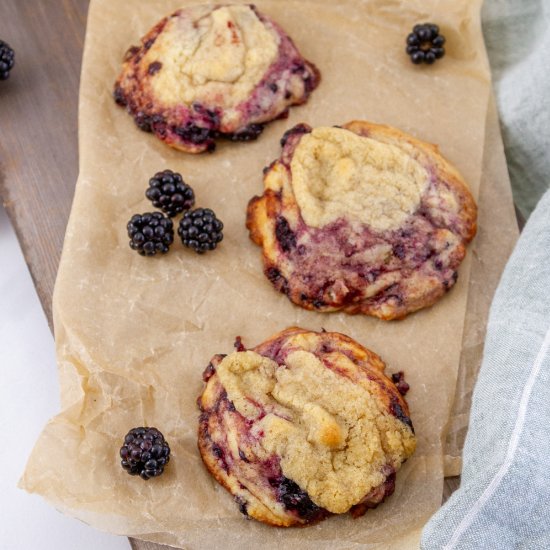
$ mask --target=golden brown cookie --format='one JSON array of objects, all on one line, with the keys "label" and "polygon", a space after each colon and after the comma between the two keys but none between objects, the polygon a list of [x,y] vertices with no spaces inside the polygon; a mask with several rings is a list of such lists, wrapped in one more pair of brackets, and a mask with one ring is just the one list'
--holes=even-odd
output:
[{"label": "golden brown cookie", "polygon": [[416,442],[407,404],[392,381],[384,375],[385,365],[378,356],[343,334],[324,332],[318,333],[290,327],[249,351],[240,346],[233,354],[214,356],[203,375],[206,385],[198,401],[200,411],[198,445],[204,463],[210,472],[234,497],[241,512],[247,516],[275,526],[305,525],[319,521],[332,514],[350,513],[356,518],[379,504],[394,491],[396,470],[413,454]]},{"label": "golden brown cookie", "polygon": [[255,140],[267,122],[287,116],[289,106],[303,104],[319,83],[320,74],[316,67],[301,56],[292,41],[278,25],[251,5],[198,5],[179,10],[162,20],[141,39],[141,45],[129,48],[125,56],[122,71],[115,84],[114,98],[118,105],[125,106],[140,129],[153,133],[168,145],[189,153],[198,153],[215,149],[215,138],[221,137],[237,141]]},{"label": "golden brown cookie", "polygon": [[252,198],[248,206],[247,224],[252,240],[263,249],[264,272],[276,289],[286,294],[292,302],[304,308],[326,312],[341,310],[350,313],[361,313],[385,319],[401,318],[414,311],[432,305],[455,284],[458,274],[457,270],[466,253],[466,246],[476,233],[477,208],[468,187],[456,169],[442,157],[435,145],[425,143],[395,128],[356,120],[341,127],[322,127],[313,129],[302,123],[286,133],[282,140],[282,155],[265,170],[263,196]]}]

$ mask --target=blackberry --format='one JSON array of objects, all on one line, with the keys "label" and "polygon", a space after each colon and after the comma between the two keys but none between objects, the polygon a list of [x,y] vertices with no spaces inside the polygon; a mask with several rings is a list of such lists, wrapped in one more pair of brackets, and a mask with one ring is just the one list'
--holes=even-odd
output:
[{"label": "blackberry", "polygon": [[292,230],[286,218],[278,216],[276,220],[275,234],[277,239],[283,251],[289,253],[294,247],[295,249],[297,243],[295,234]]},{"label": "blackberry", "polygon": [[439,34],[439,27],[433,23],[416,24],[411,33],[407,36],[406,43],[407,43],[406,52],[410,57],[413,64],[422,64],[420,63],[432,64],[438,59],[443,57],[445,53],[443,46],[445,42],[445,38]]},{"label": "blackberry", "polygon": [[125,106],[127,105],[127,101],[125,97],[124,93],[121,87],[117,86],[114,91],[113,94],[114,99],[116,103],[120,106]]},{"label": "blackberry", "polygon": [[406,415],[403,409],[398,401],[395,397],[392,397],[390,403],[390,413],[398,419],[410,427],[414,434],[414,428],[410,417]]},{"label": "blackberry", "polygon": [[223,237],[223,223],[217,218],[212,210],[208,209],[199,208],[185,213],[179,224],[178,233],[184,245],[195,250],[199,254],[215,249],[218,243],[222,241]]},{"label": "blackberry", "polygon": [[234,133],[226,134],[221,134],[221,136],[232,141],[251,141],[256,140],[263,131],[265,124],[253,123],[238,131]]},{"label": "blackberry", "polygon": [[191,142],[193,144],[203,144],[209,141],[215,136],[215,132],[211,129],[206,127],[202,127],[188,122],[185,126],[175,128],[175,133],[185,141]]},{"label": "blackberry", "polygon": [[295,482],[288,478],[281,476],[280,477],[268,479],[269,484],[277,490],[278,498],[287,510],[295,512],[299,517],[304,519],[308,522],[316,521],[324,518],[327,514],[325,510],[312,502],[308,494],[301,489]]},{"label": "blackberry", "polygon": [[152,122],[152,118],[141,111],[138,111],[134,117],[134,121],[138,128],[139,128],[143,131],[148,133],[152,132],[152,128],[151,124]]},{"label": "blackberry", "polygon": [[184,182],[180,174],[167,169],[161,172],[156,173],[149,181],[149,187],[145,194],[155,207],[159,208],[170,217],[173,217],[185,210],[191,209],[196,199],[192,188]]},{"label": "blackberry", "polygon": [[308,494],[301,489],[295,482],[285,477],[283,477],[279,486],[280,498],[287,509],[297,511],[301,517],[306,517],[316,512],[318,508],[311,500]]},{"label": "blackberry", "polygon": [[161,475],[170,458],[170,448],[163,435],[160,431],[153,427],[140,427],[130,430],[124,439],[124,443],[120,449],[121,465],[130,475],[138,475],[145,480]]},{"label": "blackberry", "polygon": [[0,80],[6,80],[9,76],[10,70],[13,68],[15,60],[14,61],[15,54],[12,48],[4,41],[0,40]]},{"label": "blackberry", "polygon": [[127,225],[128,235],[131,239],[129,243],[131,248],[135,250],[142,256],[153,256],[158,252],[163,254],[167,252],[174,239],[173,221],[159,212],[134,214]]}]

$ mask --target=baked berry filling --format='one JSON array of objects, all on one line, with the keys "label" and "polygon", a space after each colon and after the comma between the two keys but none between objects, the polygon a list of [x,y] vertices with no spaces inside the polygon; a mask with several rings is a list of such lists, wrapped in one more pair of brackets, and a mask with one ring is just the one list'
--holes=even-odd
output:
[{"label": "baked berry filling", "polygon": [[[202,412],[199,421],[202,440],[207,442],[210,452],[216,459],[220,468],[229,476],[233,475],[240,480],[240,485],[243,493],[236,496],[240,511],[246,515],[247,505],[246,492],[253,494],[267,490],[271,491],[274,500],[280,503],[287,512],[307,522],[317,521],[327,516],[328,512],[314,504],[305,491],[301,490],[296,483],[284,476],[281,469],[279,457],[272,456],[267,460],[261,460],[254,455],[253,447],[262,433],[253,434],[253,423],[243,417],[228,399],[225,391],[220,391],[213,410]],[[231,450],[230,445],[220,426],[235,426],[239,426],[238,435],[238,449],[236,454]],[[211,378],[213,365],[210,364],[204,376]],[[265,416],[264,410],[257,419],[259,420]],[[258,407],[259,403],[253,403]]]},{"label": "baked berry filling", "polygon": [[[378,305],[391,302],[399,307],[403,305],[409,277],[421,275],[447,291],[456,283],[458,267],[464,255],[461,234],[461,220],[439,212],[436,200],[437,188],[445,185],[437,177],[434,170],[428,169],[430,181],[418,207],[399,229],[375,232],[370,226],[353,224],[345,218],[340,218],[322,227],[309,227],[300,215],[291,225],[283,213],[283,200],[277,201],[281,212],[275,218],[275,237],[278,244],[280,257],[277,267],[268,265],[265,270],[267,277],[278,290],[290,295],[305,307],[320,309],[340,308],[367,301]],[[281,141],[283,148],[280,161],[291,177],[291,163],[294,151],[303,135],[312,131],[307,125],[300,124],[286,132]]]},{"label": "baked berry filling", "polygon": [[304,491],[293,481],[283,476],[278,476],[280,477],[268,479],[270,485],[276,490],[278,499],[285,507],[286,511],[295,512],[301,518],[308,522],[317,521],[324,518],[328,513],[327,511],[313,503],[308,494]]}]

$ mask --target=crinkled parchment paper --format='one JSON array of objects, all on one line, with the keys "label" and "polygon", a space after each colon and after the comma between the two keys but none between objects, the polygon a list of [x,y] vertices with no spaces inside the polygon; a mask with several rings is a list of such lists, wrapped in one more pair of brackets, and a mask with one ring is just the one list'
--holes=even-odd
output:
[{"label": "crinkled parchment paper", "polygon": [[491,98],[487,115],[485,142],[482,170],[482,184],[480,188],[478,204],[478,235],[471,245],[472,263],[459,370],[454,403],[445,444],[445,476],[460,475],[462,448],[468,425],[469,413],[473,388],[481,361],[485,336],[486,323],[492,298],[503,269],[517,239],[519,231],[514,210],[511,187],[506,164],[494,98]]},{"label": "crinkled parchment paper", "polygon": [[[249,241],[244,222],[247,200],[262,191],[262,168],[279,155],[279,138],[292,124],[332,125],[358,118],[393,125],[440,146],[442,153],[457,166],[478,197],[481,176],[490,80],[479,20],[480,0],[258,1],[257,6],[278,21],[294,39],[302,53],[319,66],[324,78],[307,105],[292,109],[289,119],[271,123],[257,142],[246,144],[221,143],[213,155],[190,156],[170,149],[150,135],[137,130],[131,118],[114,104],[111,94],[124,52],[162,16],[187,3],[182,0],[91,0],[83,64],[80,100],[80,173],[54,296],[54,318],[62,397],[62,413],[50,421],[35,446],[22,481],[23,488],[43,495],[60,509],[104,530],[189,548],[215,548],[222,543],[227,548],[277,548],[299,542],[301,548],[410,548],[417,544],[420,527],[440,505],[443,479],[442,443],[449,420],[460,359],[472,253],[464,261],[456,287],[435,306],[397,323],[341,314],[321,314],[301,310],[274,291],[262,272],[260,249]],[[235,336],[240,334],[250,347],[290,325],[344,332],[381,355],[388,365],[387,373],[404,370],[412,388],[407,397],[418,437],[418,450],[399,472],[395,494],[386,503],[357,521],[341,516],[304,529],[276,529],[243,519],[229,494],[207,475],[196,448],[197,411],[195,401],[202,388],[201,373],[214,353],[230,353]],[[225,238],[218,250],[202,257],[176,243],[166,257],[143,258],[129,249],[125,225],[132,214],[152,209],[144,194],[149,176],[166,167],[180,172],[195,189],[198,206],[211,206],[225,223]],[[163,476],[148,482],[129,477],[119,466],[118,449],[127,430],[138,425],[158,426],[170,443],[174,457]],[[432,67],[414,67],[404,53],[404,39],[414,23],[436,21],[447,38],[447,56]]]}]

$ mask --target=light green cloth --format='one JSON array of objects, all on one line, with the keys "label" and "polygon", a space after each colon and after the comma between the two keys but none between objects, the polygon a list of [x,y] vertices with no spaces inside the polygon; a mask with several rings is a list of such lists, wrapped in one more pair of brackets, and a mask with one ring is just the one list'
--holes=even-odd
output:
[{"label": "light green cloth", "polygon": [[474,393],[469,428],[464,448],[461,486],[424,528],[421,547],[426,550],[505,550],[509,549],[550,550],[550,190],[544,194],[550,182],[550,0],[486,0],[483,13],[485,35],[492,67],[508,163],[517,207],[528,218],[540,197],[544,195],[530,218],[508,263],[491,307],[482,365]]},{"label": "light green cloth", "polygon": [[482,12],[483,29],[490,62],[499,111],[506,155],[513,189],[515,204],[525,219],[529,216],[546,189],[550,187],[550,0],[485,0]]},{"label": "light green cloth", "polygon": [[506,268],[492,303],[481,371],[474,391],[469,428],[464,448],[461,486],[423,529],[422,548],[426,550],[506,550],[511,549],[550,550],[550,192],[548,190],[529,219]]}]

